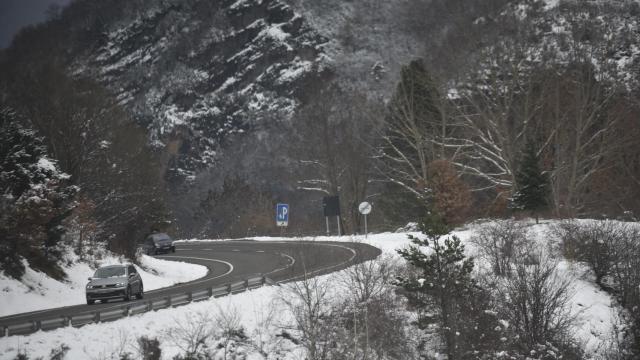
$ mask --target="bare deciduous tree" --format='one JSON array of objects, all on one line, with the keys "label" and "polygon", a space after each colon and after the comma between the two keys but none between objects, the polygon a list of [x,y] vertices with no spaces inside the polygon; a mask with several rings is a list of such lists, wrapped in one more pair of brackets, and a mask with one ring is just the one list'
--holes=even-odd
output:
[{"label": "bare deciduous tree", "polygon": [[388,113],[380,135],[382,144],[379,154],[382,174],[390,181],[400,186],[420,199],[425,199],[430,195],[429,182],[429,165],[434,159],[445,157],[445,149],[442,144],[448,130],[447,104],[423,61],[416,59],[402,69],[401,78],[394,95],[390,103]]},{"label": "bare deciduous tree", "polygon": [[540,94],[536,90],[536,84],[532,75],[532,64],[525,60],[533,50],[523,49],[512,43],[505,42],[485,50],[484,56],[488,70],[470,80],[475,84],[469,89],[462,89],[456,102],[456,123],[464,129],[445,139],[445,145],[455,151],[454,163],[466,174],[481,180],[477,189],[496,188],[511,190],[514,186],[520,147],[531,129],[535,126],[534,122],[541,108]]},{"label": "bare deciduous tree", "polygon": [[328,359],[331,353],[335,336],[335,318],[332,312],[329,289],[331,285],[327,278],[305,276],[302,280],[285,285],[281,294],[280,299],[292,315],[293,323],[286,326],[299,333],[300,342],[306,350],[308,360],[319,360]]},{"label": "bare deciduous tree", "polygon": [[359,303],[365,303],[372,298],[379,295],[385,291],[392,282],[398,267],[398,262],[394,258],[387,256],[354,265],[344,270],[338,279],[348,293],[350,297]]},{"label": "bare deciduous tree", "polygon": [[397,260],[389,255],[371,261],[355,265],[343,271],[338,279],[342,295],[333,306],[338,308],[333,312],[341,315],[341,327],[345,330],[344,347],[352,347],[350,355],[355,359],[408,359],[417,358],[415,337],[405,331],[409,326],[409,320],[404,308],[405,304],[399,298],[395,291],[394,280],[400,266]]},{"label": "bare deciduous tree", "polygon": [[377,105],[368,100],[363,94],[352,93],[333,86],[320,92],[317,97],[298,112],[296,125],[291,141],[291,156],[296,161],[297,179],[297,189],[327,195],[341,195],[342,219],[346,224],[346,232],[355,232],[360,230],[360,217],[357,210],[357,205],[367,197],[372,170],[371,162],[373,149],[372,143],[380,113]]},{"label": "bare deciduous tree", "polygon": [[619,91],[612,84],[607,83],[592,65],[589,57],[576,59],[575,64],[561,75],[549,82],[545,92],[548,96],[545,102],[549,108],[545,113],[550,118],[545,132],[550,139],[547,152],[553,166],[551,173],[552,194],[556,214],[574,216],[580,213],[584,208],[586,191],[595,175],[613,165],[612,158],[626,143],[626,137],[620,137],[617,129],[621,114],[610,110]]}]

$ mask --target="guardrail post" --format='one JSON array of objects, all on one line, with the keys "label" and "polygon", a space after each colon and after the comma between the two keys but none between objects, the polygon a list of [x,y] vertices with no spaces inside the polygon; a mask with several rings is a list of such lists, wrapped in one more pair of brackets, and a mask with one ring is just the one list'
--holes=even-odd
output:
[{"label": "guardrail post", "polygon": [[232,288],[230,283],[228,284],[227,285],[227,294],[231,294]]},{"label": "guardrail post", "polygon": [[94,321],[95,323],[99,323],[100,321],[100,312],[98,311],[96,311],[94,315]]},{"label": "guardrail post", "polygon": [[128,305],[124,307],[124,311],[123,313],[124,317],[128,317],[130,314],[130,305]]},{"label": "guardrail post", "polygon": [[5,338],[6,337],[10,336],[9,335],[9,327],[7,326],[5,326],[3,330]]},{"label": "guardrail post", "polygon": [[148,302],[147,300],[146,307],[146,312],[148,312],[152,310],[153,309],[153,305],[151,300],[149,300]]},{"label": "guardrail post", "polygon": [[213,296],[213,287],[214,286],[208,288],[208,296],[209,298]]},{"label": "guardrail post", "polygon": [[171,296],[169,296],[171,295],[167,296],[166,301],[166,303],[167,307],[171,307]]},{"label": "guardrail post", "polygon": [[67,316],[62,316],[63,320],[63,326],[67,326],[67,327],[71,325],[71,317]]},{"label": "guardrail post", "polygon": [[192,302],[193,294],[192,292],[187,292],[187,300],[188,302]]},{"label": "guardrail post", "polygon": [[266,283],[266,278],[264,275],[261,279],[261,284],[263,287]]},{"label": "guardrail post", "polygon": [[34,331],[37,331],[41,329],[41,322],[40,320],[36,320],[35,322],[34,320]]},{"label": "guardrail post", "polygon": [[249,279],[245,279],[244,281],[244,285],[245,289],[248,289],[249,287]]}]

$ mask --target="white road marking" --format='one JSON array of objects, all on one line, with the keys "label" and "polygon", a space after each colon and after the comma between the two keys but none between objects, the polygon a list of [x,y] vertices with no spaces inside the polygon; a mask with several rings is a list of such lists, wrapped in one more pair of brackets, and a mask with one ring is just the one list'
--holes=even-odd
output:
[{"label": "white road marking", "polygon": [[295,259],[287,254],[279,253],[280,256],[287,257],[290,261],[290,263],[286,266],[272,271],[264,274],[264,275],[268,275],[273,273],[281,271],[293,266],[295,263]]},{"label": "white road marking", "polygon": [[[329,246],[342,248],[348,250],[352,252],[352,256],[346,261],[338,264],[322,268],[300,275],[285,279],[277,282],[278,284],[289,281],[306,276],[313,275],[320,272],[341,266],[352,261],[357,254],[355,250],[346,246],[330,244],[322,243],[317,245]],[[290,243],[288,242],[280,242],[283,243]]]}]

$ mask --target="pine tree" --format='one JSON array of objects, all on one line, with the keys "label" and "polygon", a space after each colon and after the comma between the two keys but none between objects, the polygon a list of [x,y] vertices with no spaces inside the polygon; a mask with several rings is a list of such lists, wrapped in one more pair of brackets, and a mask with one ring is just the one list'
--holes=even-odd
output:
[{"label": "pine tree", "polygon": [[[459,292],[459,288],[465,286],[469,279],[469,275],[473,267],[473,259],[465,259],[459,239],[454,237],[446,239],[444,244],[439,238],[449,232],[447,226],[434,215],[429,215],[419,226],[420,231],[427,236],[423,239],[408,235],[413,245],[406,249],[397,250],[399,254],[419,271],[419,278],[399,278],[399,284],[407,290],[410,303],[418,309],[421,315],[418,322],[418,326],[424,329],[435,323],[439,325],[440,331],[445,341],[448,358],[456,358],[457,339],[455,335],[458,330],[453,319],[454,301],[451,295]],[[420,247],[429,247],[433,250],[431,254],[425,254]],[[436,317],[431,314],[431,310],[436,310]],[[457,280],[463,280],[463,285]]]},{"label": "pine tree", "polygon": [[46,251],[53,250],[64,231],[61,222],[71,212],[73,199],[77,190],[75,187],[66,185],[67,176],[59,171],[55,162],[49,159],[41,138],[37,137],[33,131],[21,125],[13,111],[6,108],[0,108],[0,267],[7,275],[20,278],[24,271],[21,258],[26,258],[32,267],[47,271],[51,275],[60,277],[64,275],[56,264],[56,258]]},{"label": "pine tree", "polygon": [[[426,236],[425,240],[409,235],[413,245],[406,249],[398,250],[399,254],[419,271],[418,275],[398,278],[398,282],[407,292],[407,296],[411,304],[417,308],[421,316],[417,325],[424,329],[436,323],[445,343],[448,359],[457,359],[472,358],[483,350],[491,351],[499,347],[498,323],[493,311],[489,311],[488,298],[473,278],[474,259],[465,255],[464,246],[456,235],[446,236],[450,230],[438,215],[431,213],[419,225],[420,231]],[[423,247],[428,247],[432,250],[427,253],[423,252]]]},{"label": "pine tree", "polygon": [[536,219],[536,223],[539,223],[539,217],[538,212],[548,207],[549,181],[547,175],[540,169],[538,156],[533,142],[528,142],[525,148],[520,168],[516,176],[516,182],[518,190],[511,199],[513,208],[525,211],[529,211],[533,213]]}]

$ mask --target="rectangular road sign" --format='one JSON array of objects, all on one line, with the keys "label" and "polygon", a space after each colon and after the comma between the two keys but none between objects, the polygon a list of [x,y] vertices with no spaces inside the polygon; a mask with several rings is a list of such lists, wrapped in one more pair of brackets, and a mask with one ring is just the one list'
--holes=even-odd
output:
[{"label": "rectangular road sign", "polygon": [[334,216],[340,216],[340,214],[339,196],[327,196],[323,198],[323,209],[324,215],[325,217]]},{"label": "rectangular road sign", "polygon": [[276,220],[277,226],[288,226],[289,209],[289,205],[288,204],[278,203],[276,207]]}]

